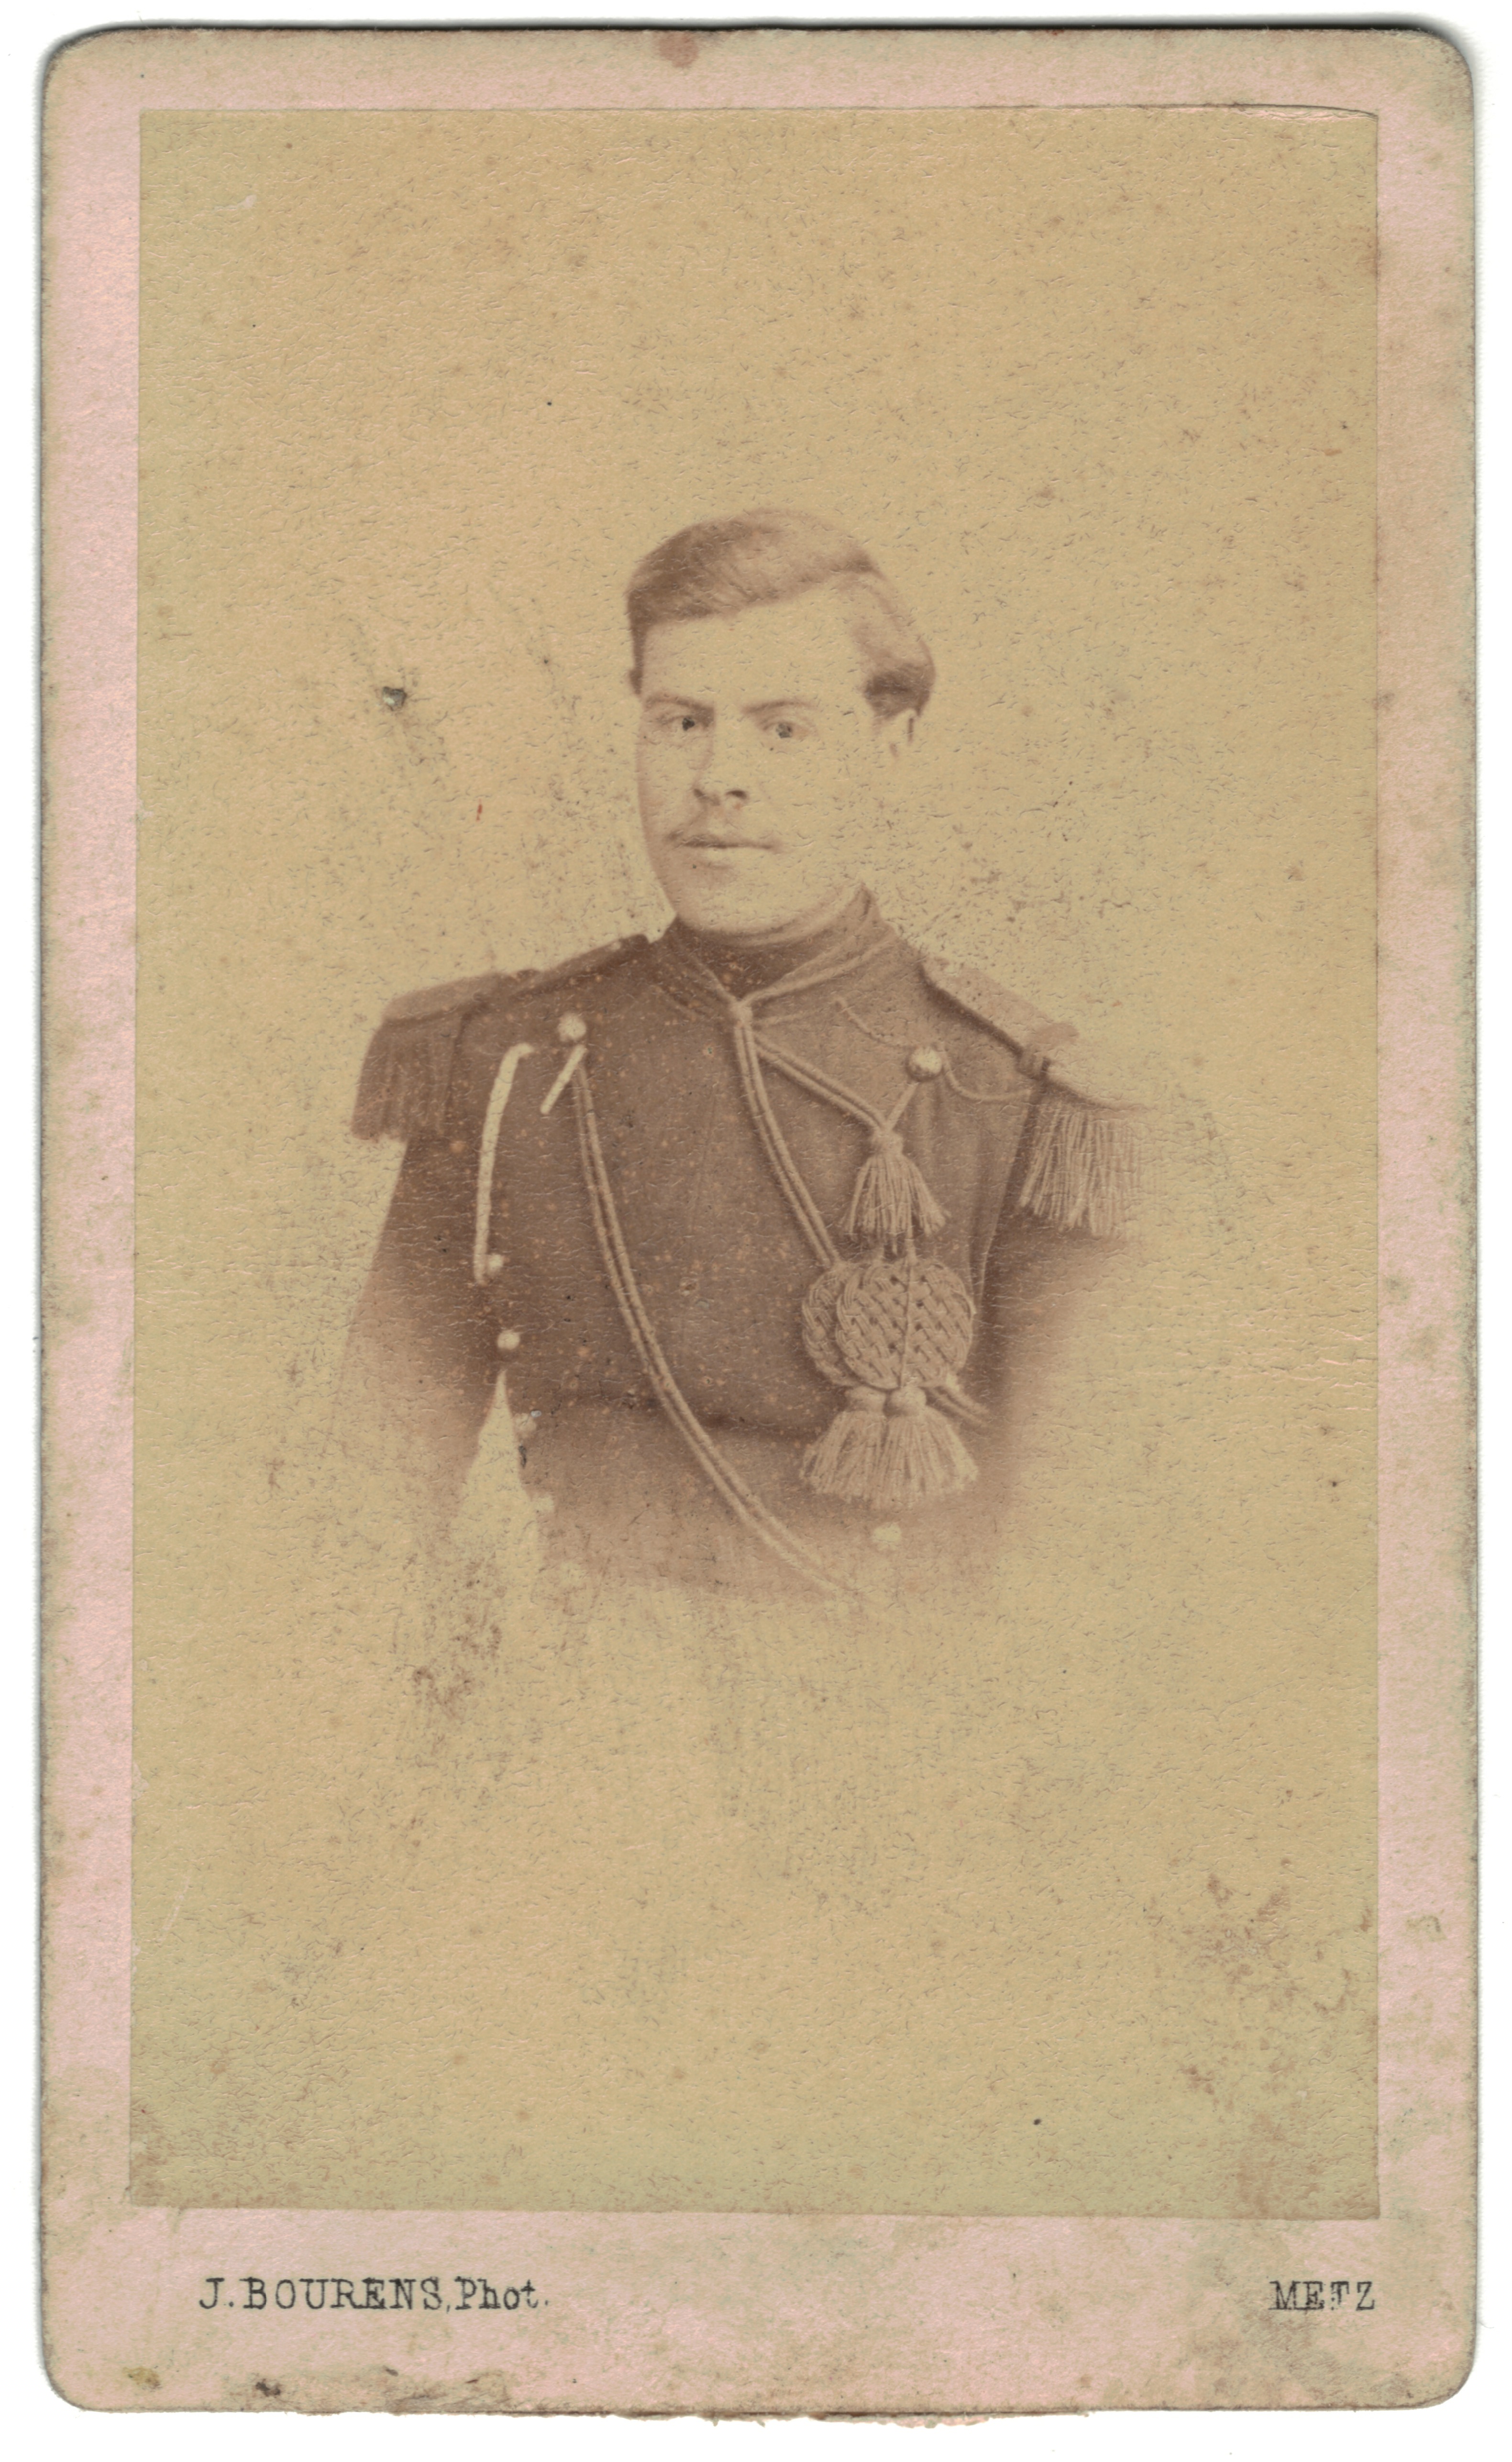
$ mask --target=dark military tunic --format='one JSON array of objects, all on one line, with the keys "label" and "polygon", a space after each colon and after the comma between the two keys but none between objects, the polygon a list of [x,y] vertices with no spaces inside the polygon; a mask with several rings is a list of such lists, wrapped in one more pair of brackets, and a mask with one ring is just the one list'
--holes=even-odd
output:
[{"label": "dark military tunic", "polygon": [[[882,921],[865,892],[840,924],[808,941],[752,950],[719,944],[676,921],[659,941],[630,940],[543,974],[486,978],[395,1004],[369,1050],[355,1125],[359,1135],[402,1135],[405,1158],[353,1337],[342,1403],[348,1438],[379,1464],[396,1510],[438,1535],[452,1518],[489,1411],[512,1413],[524,1485],[552,1503],[551,1546],[594,1573],[788,1589],[804,1580],[731,1511],[668,1412],[625,1315],[589,1189],[580,1101],[559,1078],[567,1063],[585,1071],[617,1231],[671,1379],[718,1455],[802,1545],[842,1571],[860,1547],[990,1547],[1010,1509],[1013,1452],[1056,1316],[1118,1225],[1106,1172],[1086,1166],[1088,1106],[1046,1074],[1071,1034],[986,983],[930,963]],[[960,1278],[976,1309],[961,1385],[964,1442],[980,1475],[966,1492],[902,1512],[812,1492],[803,1468],[844,1398],[815,1365],[803,1337],[803,1304],[823,1265],[780,1178],[741,1073],[731,1004],[745,1000],[762,1041],[854,1105],[765,1067],[762,1084],[793,1166],[841,1257],[865,1249],[843,1226],[873,1139],[866,1120],[896,1112],[906,1154],[945,1219],[919,1245]]]}]

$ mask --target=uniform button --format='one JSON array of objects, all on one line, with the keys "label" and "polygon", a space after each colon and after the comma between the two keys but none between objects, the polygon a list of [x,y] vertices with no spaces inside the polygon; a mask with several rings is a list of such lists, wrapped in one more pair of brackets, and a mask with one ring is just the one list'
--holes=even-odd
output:
[{"label": "uniform button", "polygon": [[486,1270],[490,1278],[496,1278],[503,1272],[506,1260],[501,1254],[492,1253],[487,1256],[486,1263]]},{"label": "uniform button", "polygon": [[903,1533],[901,1526],[896,1523],[877,1524],[871,1532],[872,1545],[884,1552],[890,1552],[901,1547]]},{"label": "uniform button", "polygon": [[496,1338],[497,1348],[504,1352],[512,1352],[520,1347],[522,1337],[518,1330],[507,1328],[500,1330]]},{"label": "uniform button", "polygon": [[932,1080],[941,1075],[945,1067],[943,1055],[933,1047],[919,1047],[909,1054],[906,1065],[909,1075],[918,1081]]}]

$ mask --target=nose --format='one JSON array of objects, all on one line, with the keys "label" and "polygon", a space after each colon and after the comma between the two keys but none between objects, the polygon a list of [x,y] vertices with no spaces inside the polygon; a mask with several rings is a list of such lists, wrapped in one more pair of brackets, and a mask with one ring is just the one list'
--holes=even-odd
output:
[{"label": "nose", "polygon": [[706,805],[741,808],[749,799],[746,774],[735,730],[715,724],[704,739],[705,749],[693,782],[695,794]]}]

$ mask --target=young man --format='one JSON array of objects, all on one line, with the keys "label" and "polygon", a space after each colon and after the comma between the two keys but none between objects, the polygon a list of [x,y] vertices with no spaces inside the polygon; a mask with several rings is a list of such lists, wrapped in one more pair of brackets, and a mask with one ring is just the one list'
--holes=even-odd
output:
[{"label": "young man", "polygon": [[1068,1285],[1127,1226],[1138,1179],[1143,1113],[1075,1036],[986,980],[910,948],[881,917],[859,874],[879,799],[931,696],[934,664],[909,616],[864,549],[830,524],[792,512],[763,511],[683,529],[642,560],[627,597],[640,726],[637,782],[648,856],[676,917],[659,940],[626,939],[543,973],[485,977],[397,1001],[374,1038],[357,1100],[356,1134],[403,1139],[405,1160],[352,1340],[346,1404],[379,1448],[397,1513],[444,1532],[491,1411],[512,1413],[524,1479],[560,1561],[593,1574],[847,1596],[881,1549],[957,1566],[967,1543],[989,1551],[1007,1513],[1013,1407]]}]

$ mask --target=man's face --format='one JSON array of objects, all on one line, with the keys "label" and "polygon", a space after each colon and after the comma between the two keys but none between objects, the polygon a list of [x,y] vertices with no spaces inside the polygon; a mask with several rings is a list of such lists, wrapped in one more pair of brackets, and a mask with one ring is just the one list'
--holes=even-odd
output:
[{"label": "man's face", "polygon": [[838,596],[822,587],[790,600],[745,609],[738,615],[654,626],[642,648],[637,777],[639,807],[649,856],[662,889],[681,918],[695,929],[733,936],[768,934],[810,918],[817,926],[841,910],[857,884],[887,769],[912,735],[912,712],[879,721],[865,699],[863,663]]}]

